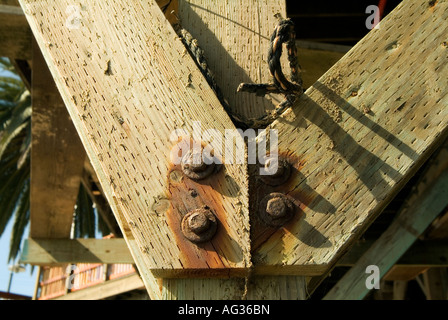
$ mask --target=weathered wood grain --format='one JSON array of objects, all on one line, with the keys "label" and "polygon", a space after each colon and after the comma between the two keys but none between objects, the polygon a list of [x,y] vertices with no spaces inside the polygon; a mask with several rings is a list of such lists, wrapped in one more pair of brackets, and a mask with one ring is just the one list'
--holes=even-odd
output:
[{"label": "weathered wood grain", "polygon": [[295,276],[278,276],[257,276],[247,279],[207,279],[203,281],[198,281],[198,279],[170,279],[166,283],[162,291],[163,298],[170,300],[239,300],[243,299],[252,300],[306,300],[306,290],[305,277]]},{"label": "weathered wood grain", "polygon": [[[179,16],[181,25],[193,35],[198,41],[199,45],[203,50],[210,68],[216,77],[216,81],[229,103],[232,110],[247,117],[252,117],[256,118],[265,114],[267,110],[272,110],[283,98],[282,96],[264,97],[259,97],[249,93],[236,93],[237,88],[240,83],[265,83],[273,81],[267,65],[267,57],[270,37],[278,21],[277,14],[286,19],[286,1],[235,0],[227,1],[199,0],[181,0],[179,4]],[[287,61],[284,56],[285,67]]]},{"label": "weathered wood grain", "polygon": [[261,190],[259,196],[275,191],[286,193],[301,202],[301,213],[292,221],[279,230],[271,230],[261,227],[254,231],[253,256],[256,271],[263,273],[276,273],[316,275],[325,272],[338,258],[339,254],[361,234],[447,135],[448,113],[448,87],[446,81],[448,73],[447,21],[448,15],[448,1],[437,1],[433,7],[425,1],[406,0],[383,20],[379,29],[374,29],[312,86],[299,100],[293,108],[289,110],[270,127],[279,131],[279,152],[291,160],[295,168],[293,175],[288,182],[278,188],[270,188],[260,184],[254,189]]},{"label": "weathered wood grain", "polygon": [[118,238],[110,239],[35,239],[30,238],[26,240],[22,251],[21,259],[21,263],[36,265],[52,265],[68,263],[101,263],[105,264],[122,263],[134,264],[134,262],[125,241]]},{"label": "weathered wood grain", "polygon": [[432,222],[444,209],[448,204],[448,143],[445,143],[417,183],[412,195],[406,201],[401,208],[395,220],[381,236],[358,261],[326,295],[324,299],[334,300],[345,299],[349,300],[354,299],[363,299],[369,291],[365,284],[367,276],[366,271],[367,266],[374,265],[379,268],[380,277],[384,276],[390,269]]},{"label": "weathered wood grain", "polygon": [[[80,20],[66,11],[71,1],[32,1],[24,0],[20,2],[77,130],[110,204],[126,238],[145,284],[154,283],[152,272],[165,277],[185,276],[193,272],[202,275],[212,272],[227,276],[233,272],[244,275],[250,266],[247,201],[247,176],[245,164],[225,165],[217,175],[198,183],[184,178],[170,161],[170,151],[177,141],[170,141],[170,136],[176,128],[193,132],[193,121],[200,121],[203,130],[215,129],[210,144],[214,147],[220,147],[216,141],[225,130],[234,128],[229,118],[190,57],[185,54],[185,48],[154,1],[82,1],[77,3]],[[200,246],[191,243],[184,238],[179,229],[180,218],[199,203],[208,205],[215,213],[219,222],[218,232],[210,242]],[[195,201],[181,203],[181,197],[188,196],[187,187],[196,189]]]}]

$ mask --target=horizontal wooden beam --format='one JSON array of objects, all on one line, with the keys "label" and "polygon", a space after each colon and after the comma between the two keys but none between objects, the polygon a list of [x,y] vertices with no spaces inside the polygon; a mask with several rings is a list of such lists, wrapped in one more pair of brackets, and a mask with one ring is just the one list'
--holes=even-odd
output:
[{"label": "horizontal wooden beam", "polygon": [[134,261],[125,240],[120,238],[108,239],[30,239],[26,239],[21,257],[21,263],[36,265],[54,265],[68,263],[103,263],[107,264],[120,263],[126,263],[133,264]]},{"label": "horizontal wooden beam", "polygon": [[[134,261],[125,240],[121,238],[115,238],[111,239],[26,239],[20,260],[23,264],[42,265],[56,265],[70,263],[103,263],[107,264],[122,263],[133,264]],[[440,241],[421,241],[413,245],[396,263],[394,267],[448,267],[448,241],[438,240]],[[346,255],[337,262],[336,267],[351,267],[355,265],[359,259],[370,247],[374,241],[363,241],[354,245]]]},{"label": "horizontal wooden beam", "polygon": [[31,298],[30,296],[26,296],[17,294],[12,294],[14,293],[0,291],[0,297],[1,299],[12,300],[31,300]]}]

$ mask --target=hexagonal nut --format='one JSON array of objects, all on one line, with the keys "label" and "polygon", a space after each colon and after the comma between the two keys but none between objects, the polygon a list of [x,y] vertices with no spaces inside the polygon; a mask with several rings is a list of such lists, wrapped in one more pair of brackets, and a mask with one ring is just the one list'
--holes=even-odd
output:
[{"label": "hexagonal nut", "polygon": [[181,227],[183,235],[189,240],[194,243],[200,243],[208,241],[213,237],[216,232],[217,228],[217,220],[215,216],[209,207],[205,206],[204,207],[191,211],[184,216],[181,223]]},{"label": "hexagonal nut", "polygon": [[202,158],[202,153],[197,151],[189,150],[186,155],[182,157],[181,164],[182,172],[188,177],[194,180],[199,180],[204,179],[214,173],[218,171],[220,166],[216,165],[213,159],[208,157],[206,164]]},{"label": "hexagonal nut", "polygon": [[261,180],[266,184],[272,186],[277,186],[282,184],[286,182],[290,178],[292,170],[292,165],[285,159],[278,157],[277,160],[278,160],[277,167],[277,171],[271,173],[269,172],[272,167],[273,163],[276,160],[268,159],[266,160],[264,165],[262,166],[266,172],[271,174],[260,175]]},{"label": "hexagonal nut", "polygon": [[275,227],[279,227],[283,225],[291,219],[297,211],[297,207],[293,200],[288,196],[281,193],[271,193],[263,198],[260,202],[258,210],[259,216],[264,223],[270,226]]}]

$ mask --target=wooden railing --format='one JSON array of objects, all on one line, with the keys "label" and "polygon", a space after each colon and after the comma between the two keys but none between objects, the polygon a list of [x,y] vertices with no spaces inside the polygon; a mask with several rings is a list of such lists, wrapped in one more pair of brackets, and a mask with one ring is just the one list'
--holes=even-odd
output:
[{"label": "wooden railing", "polygon": [[95,264],[82,263],[78,264],[69,264],[53,267],[42,267],[39,282],[38,300],[46,300],[51,299],[76,291],[100,284],[110,280],[111,280],[137,273],[132,264]]}]

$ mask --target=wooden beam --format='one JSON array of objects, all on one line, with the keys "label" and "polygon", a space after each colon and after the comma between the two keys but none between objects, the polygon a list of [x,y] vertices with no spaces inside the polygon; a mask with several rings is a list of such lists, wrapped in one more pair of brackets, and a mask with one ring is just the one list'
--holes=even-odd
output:
[{"label": "wooden beam", "polygon": [[30,238],[69,238],[73,219],[73,215],[79,189],[85,156],[85,152],[52,77],[36,43],[33,52],[32,89],[32,144],[31,153],[30,224]]},{"label": "wooden beam", "polygon": [[21,8],[13,5],[0,3],[0,56],[7,57],[12,59],[31,60],[32,58],[32,33]]},{"label": "wooden beam", "polygon": [[423,282],[425,286],[425,292],[427,300],[448,300],[448,274],[446,268],[429,268],[423,275]]},{"label": "wooden beam", "polygon": [[121,263],[126,263],[133,264],[134,262],[126,242],[122,239],[116,239],[111,239],[26,239],[20,260],[23,263],[37,265],[52,265],[70,263],[102,263],[106,264]]},{"label": "wooden beam", "polygon": [[31,300],[31,297],[17,294],[12,294],[14,293],[0,291],[0,297],[3,301],[3,299],[8,300]]},{"label": "wooden beam", "polygon": [[169,300],[210,300],[210,296],[217,300],[240,300],[242,296],[246,300],[306,300],[306,286],[304,277],[294,276],[254,276],[247,280],[234,278],[230,279],[205,279],[205,281],[197,281],[201,279],[168,279],[168,281],[164,281],[163,291],[162,289],[163,298]]},{"label": "wooden beam", "polygon": [[427,233],[425,236],[426,239],[438,239],[442,240],[448,238],[448,210],[447,210],[444,215],[442,215],[435,220],[432,224]]},{"label": "wooden beam", "polygon": [[[70,263],[124,263],[133,264],[134,261],[130,253],[125,240],[121,238],[114,238],[112,239],[27,239],[22,250],[21,263],[36,265],[54,265]],[[400,258],[394,266],[398,271],[413,268],[448,267],[448,241],[423,241],[415,244]],[[362,243],[354,245],[350,251],[336,263],[336,267],[353,267],[367,250],[373,245],[373,242],[362,242]],[[403,278],[393,277],[389,279],[385,275],[386,280],[403,280]]]},{"label": "wooden beam", "polygon": [[13,6],[20,7],[20,5],[18,1],[19,0],[0,0],[0,5],[1,5]]},{"label": "wooden beam", "polygon": [[410,265],[402,266],[395,265],[383,276],[382,280],[387,281],[411,281],[424,272],[429,268],[429,266],[425,266],[419,265],[421,266],[414,266]]},{"label": "wooden beam", "polygon": [[[399,259],[394,266],[394,268],[413,267],[413,268],[420,267],[426,268],[431,267],[448,267],[448,241],[429,241],[418,241],[407,250]],[[361,242],[354,245],[352,247],[347,254],[337,261],[336,266],[339,267],[353,267],[358,261],[369,249],[374,243],[374,241],[369,241],[367,242]]]},{"label": "wooden beam", "polygon": [[95,173],[88,159],[85,160],[84,167],[84,171],[83,176],[81,181],[85,189],[89,196],[92,200],[96,208],[99,215],[107,226],[111,234],[121,239],[122,235],[120,228],[110,207],[105,197]]},{"label": "wooden beam", "polygon": [[90,287],[69,293],[65,295],[57,297],[51,300],[99,300],[114,296],[123,293],[134,290],[140,289],[144,289],[145,287],[139,275],[136,274],[116,279],[107,281],[103,283]]},{"label": "wooden beam", "polygon": [[[185,54],[185,48],[154,1],[115,1],[111,3],[100,1],[79,1],[79,20],[70,20],[68,28],[66,10],[71,1],[36,1],[19,0],[77,130],[125,237],[147,288],[159,288],[153,273],[161,277],[172,277],[213,274],[245,276],[250,268],[247,180],[246,164],[226,165],[212,178],[197,183],[183,176],[178,166],[170,162],[170,154],[177,141],[170,141],[170,135],[177,129],[193,132],[193,121],[201,122],[202,130],[215,129],[214,136],[223,135],[226,129],[235,129],[232,123],[191,58]],[[217,233],[211,241],[202,245],[196,245],[185,239],[180,230],[181,219],[187,212],[206,204],[215,214],[219,222]],[[237,137],[236,142],[244,144],[242,138]],[[218,146],[216,140],[210,146]],[[187,191],[194,188],[194,194]],[[245,151],[237,149],[238,154]]]},{"label": "wooden beam", "polygon": [[270,128],[278,130],[279,154],[287,159],[293,166],[291,177],[284,185],[269,188],[260,181],[252,190],[258,190],[253,203],[257,203],[267,194],[273,192],[283,192],[300,202],[298,215],[280,229],[268,228],[251,217],[251,223],[254,240],[252,244],[255,273],[318,275],[324,273],[334,265],[342,253],[361,235],[443,140],[447,137],[448,114],[446,106],[448,102],[448,87],[444,81],[448,74],[448,52],[446,44],[448,1],[438,1],[432,8],[428,3],[415,0],[405,0],[381,22],[381,29],[374,29],[299,98],[294,107],[286,111]]},{"label": "wooden beam", "polygon": [[[236,0],[223,2],[219,2],[212,0],[186,0],[179,2],[179,16],[182,27],[189,31],[203,50],[209,66],[215,76],[216,81],[232,110],[247,117],[256,118],[265,115],[267,110],[271,110],[281,101],[283,97],[274,96],[270,97],[258,97],[254,94],[244,93],[235,93],[240,83],[264,83],[271,82],[271,77],[267,64],[267,57],[271,34],[278,21],[277,14],[286,19],[286,2],[265,0],[259,1]],[[285,66],[287,61],[285,56],[283,60]]]},{"label": "wooden beam", "polygon": [[397,280],[393,282],[393,300],[405,300],[406,296],[406,292],[408,284],[408,282],[407,281]]},{"label": "wooden beam", "polygon": [[342,278],[327,294],[324,298],[329,300],[350,299],[363,299],[370,289],[366,287],[366,268],[370,265],[374,265],[378,267],[380,272],[378,276],[383,277],[395,263],[401,257],[420,235],[442,211],[448,204],[448,141],[443,146],[431,160],[430,164],[419,180],[413,194],[407,200],[400,210],[395,220],[381,236],[359,260],[357,264],[346,273]]}]

